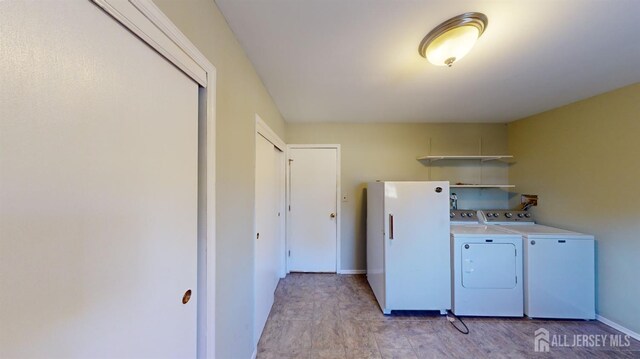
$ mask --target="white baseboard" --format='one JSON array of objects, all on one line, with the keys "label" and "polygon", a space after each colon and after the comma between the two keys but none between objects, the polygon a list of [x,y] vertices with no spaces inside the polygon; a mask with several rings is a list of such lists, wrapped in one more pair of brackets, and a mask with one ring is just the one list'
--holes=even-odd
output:
[{"label": "white baseboard", "polygon": [[599,315],[596,315],[596,320],[597,320],[631,337],[637,340],[640,340],[640,334],[633,331],[619,324]]},{"label": "white baseboard", "polygon": [[253,352],[251,358],[252,359],[256,359],[257,355],[257,347],[256,347]]},{"label": "white baseboard", "polygon": [[338,274],[366,274],[366,270],[350,269],[352,270],[342,270],[338,271]]}]

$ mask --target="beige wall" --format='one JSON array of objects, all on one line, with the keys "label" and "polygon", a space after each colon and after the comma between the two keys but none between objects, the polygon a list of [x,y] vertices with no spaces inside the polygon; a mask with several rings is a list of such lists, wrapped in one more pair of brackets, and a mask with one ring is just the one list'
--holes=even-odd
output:
[{"label": "beige wall", "polygon": [[[348,195],[348,202],[342,203],[341,224],[341,270],[365,269],[366,213],[363,194],[367,182],[378,180],[428,180],[431,176],[431,180],[449,180],[478,183],[481,172],[485,183],[507,182],[507,165],[498,163],[484,163],[480,169],[480,162],[474,161],[439,163],[428,167],[416,160],[416,156],[428,154],[431,146],[431,154],[441,154],[460,155],[479,154],[481,138],[483,154],[504,154],[507,150],[507,127],[503,124],[348,124],[326,123],[305,124],[287,123],[286,141],[290,144],[341,144],[341,176],[342,194]],[[455,189],[460,198],[459,208],[504,208],[508,203],[507,192],[497,189]]]},{"label": "beige wall", "polygon": [[640,83],[630,86],[511,123],[508,127],[509,149],[515,156],[517,163],[510,168],[509,176],[521,192],[540,195],[539,206],[533,210],[540,222],[572,230],[595,234],[597,241],[597,310],[599,314],[640,333],[640,281],[638,277],[640,269],[640,191],[637,187],[640,179],[639,157],[640,153]]},{"label": "beige wall", "polygon": [[256,112],[279,136],[284,137],[284,122],[268,93],[213,0],[153,0],[160,8],[203,53],[217,69],[217,108],[216,167],[217,223],[216,328],[217,358],[250,358],[253,351],[254,245],[253,241],[255,161],[255,134],[254,124]]}]

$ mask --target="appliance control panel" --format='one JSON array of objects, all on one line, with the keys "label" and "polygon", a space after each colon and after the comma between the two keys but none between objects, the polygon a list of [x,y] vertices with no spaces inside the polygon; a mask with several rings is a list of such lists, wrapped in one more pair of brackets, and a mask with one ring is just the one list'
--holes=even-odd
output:
[{"label": "appliance control panel", "polygon": [[509,210],[478,210],[478,217],[482,223],[496,223],[507,222],[511,223],[515,222],[528,223],[535,223],[534,219],[531,214],[527,211]]},{"label": "appliance control panel", "polygon": [[476,222],[477,224],[478,220],[476,210],[451,210],[450,213],[450,220],[453,222]]}]

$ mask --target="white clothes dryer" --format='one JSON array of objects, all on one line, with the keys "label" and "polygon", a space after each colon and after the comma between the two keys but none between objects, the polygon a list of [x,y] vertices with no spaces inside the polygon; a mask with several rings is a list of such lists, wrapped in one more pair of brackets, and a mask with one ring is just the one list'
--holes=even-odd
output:
[{"label": "white clothes dryer", "polygon": [[452,310],[454,314],[461,316],[496,316],[523,317],[522,245],[522,237],[516,234],[495,226],[462,224],[453,224],[451,228],[452,298]]}]

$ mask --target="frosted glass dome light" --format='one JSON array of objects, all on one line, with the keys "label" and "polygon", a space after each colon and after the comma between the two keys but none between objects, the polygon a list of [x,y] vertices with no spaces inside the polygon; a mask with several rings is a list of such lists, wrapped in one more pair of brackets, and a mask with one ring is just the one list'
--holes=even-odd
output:
[{"label": "frosted glass dome light", "polygon": [[484,14],[471,12],[463,14],[450,19],[441,24],[427,34],[420,44],[419,49],[420,55],[428,59],[428,61],[437,66],[447,66],[451,67],[454,62],[458,61],[468,54],[475,44],[486,28],[488,20]]}]

